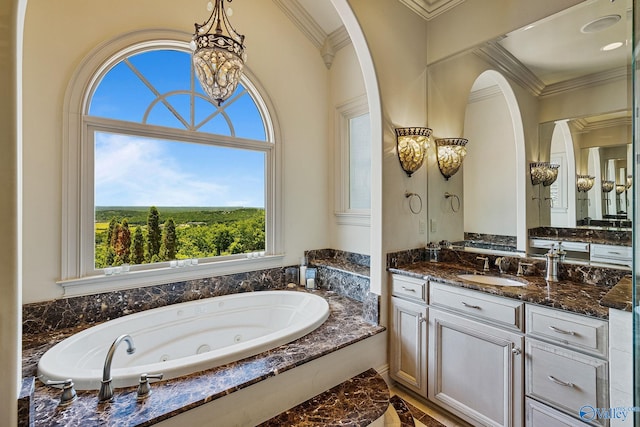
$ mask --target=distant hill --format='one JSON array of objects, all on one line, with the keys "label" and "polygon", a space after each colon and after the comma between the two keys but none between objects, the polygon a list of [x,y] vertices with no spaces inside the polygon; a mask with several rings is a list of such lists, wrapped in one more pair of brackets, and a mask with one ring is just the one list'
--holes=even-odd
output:
[{"label": "distant hill", "polygon": [[[200,225],[223,224],[236,222],[245,219],[249,219],[264,213],[264,208],[238,207],[165,207],[157,206],[160,217],[160,223],[164,223],[167,219],[172,218],[176,224],[195,224]],[[142,207],[134,206],[132,207],[100,206],[95,208],[95,223],[101,223],[108,222],[115,217],[117,221],[121,221],[126,218],[130,225],[145,225],[147,221],[147,216],[149,211],[149,207]]]}]

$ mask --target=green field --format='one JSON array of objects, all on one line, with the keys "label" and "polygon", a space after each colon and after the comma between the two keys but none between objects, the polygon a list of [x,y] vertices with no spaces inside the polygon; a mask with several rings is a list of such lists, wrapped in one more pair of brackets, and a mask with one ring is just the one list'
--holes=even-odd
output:
[{"label": "green field", "polygon": [[[177,243],[177,254],[172,259],[201,258],[259,251],[265,250],[265,213],[263,208],[225,207],[158,207],[160,227],[165,238],[164,223],[171,218],[175,224]],[[110,222],[114,219],[120,225],[125,218],[132,238],[137,228],[141,228],[145,243],[145,249],[148,236],[147,223],[150,207],[96,207],[95,216],[95,264],[97,269],[112,265],[117,265],[127,262],[133,264],[126,254],[113,260],[113,250],[119,245],[107,241]],[[151,257],[147,252],[144,263],[168,261],[168,257],[163,255]],[[132,240],[130,251],[134,252]],[[123,251],[120,244],[119,251]]]}]

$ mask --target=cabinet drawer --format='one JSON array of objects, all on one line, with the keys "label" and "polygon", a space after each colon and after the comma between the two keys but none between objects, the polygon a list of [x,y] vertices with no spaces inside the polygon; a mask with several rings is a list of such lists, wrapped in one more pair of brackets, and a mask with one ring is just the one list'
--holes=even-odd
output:
[{"label": "cabinet drawer", "polygon": [[525,398],[526,416],[525,427],[587,427],[587,424],[565,414],[539,402],[530,398]]},{"label": "cabinet drawer", "polygon": [[530,304],[526,304],[526,331],[529,336],[551,341],[581,351],[606,358],[608,351],[608,323],[605,321]]},{"label": "cabinet drawer", "polygon": [[500,325],[511,329],[522,330],[523,310],[524,303],[517,301],[488,295],[481,292],[451,286],[438,283],[431,282],[429,286],[430,290],[429,300],[431,305],[445,308],[495,322]]},{"label": "cabinet drawer", "polygon": [[529,243],[530,247],[545,249],[549,249],[558,243],[558,242],[554,240],[540,239],[530,239]]},{"label": "cabinet drawer", "polygon": [[[607,362],[600,359],[527,338],[525,343],[526,351],[526,394],[578,418],[582,407],[602,408],[608,408],[608,395]],[[606,425],[606,419],[589,419],[590,423],[598,425]]]},{"label": "cabinet drawer", "polygon": [[631,266],[632,258],[633,254],[632,247],[628,246],[621,246],[597,244],[591,244],[591,251],[590,255],[591,261],[626,265]]},{"label": "cabinet drawer", "polygon": [[392,275],[392,294],[399,297],[422,301],[426,304],[427,300],[426,281],[421,279],[398,275]]},{"label": "cabinet drawer", "polygon": [[562,241],[561,244],[562,249],[566,251],[579,252],[589,253],[590,249],[590,244],[585,242],[569,241]]}]

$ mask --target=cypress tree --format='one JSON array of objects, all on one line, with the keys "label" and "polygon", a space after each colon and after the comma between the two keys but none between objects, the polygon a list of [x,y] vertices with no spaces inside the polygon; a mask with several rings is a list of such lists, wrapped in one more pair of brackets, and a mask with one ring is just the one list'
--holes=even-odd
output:
[{"label": "cypress tree", "polygon": [[152,206],[150,208],[147,220],[148,233],[147,238],[147,258],[151,263],[154,258],[158,259],[160,251],[162,237],[160,227],[159,213],[156,207]]},{"label": "cypress tree", "polygon": [[118,229],[117,242],[115,248],[117,256],[121,259],[123,263],[130,263],[131,247],[131,234],[128,223],[127,219],[124,219]]},{"label": "cypress tree", "polygon": [[135,230],[132,244],[131,253],[131,263],[136,264],[140,264],[144,263],[145,259],[144,246],[144,237],[142,231],[142,227],[138,226]]},{"label": "cypress tree", "polygon": [[164,225],[163,246],[164,250],[163,255],[163,260],[172,260],[176,258],[177,250],[177,239],[175,221],[171,218],[166,221]]}]

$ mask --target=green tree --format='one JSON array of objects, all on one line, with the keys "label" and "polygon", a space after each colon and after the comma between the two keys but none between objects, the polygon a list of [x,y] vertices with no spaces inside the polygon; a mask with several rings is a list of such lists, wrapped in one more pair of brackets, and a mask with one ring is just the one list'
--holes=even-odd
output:
[{"label": "green tree", "polygon": [[144,263],[145,259],[144,246],[144,237],[142,231],[142,227],[139,226],[135,228],[131,249],[131,262],[134,264],[140,264]]},{"label": "green tree", "polygon": [[223,253],[227,252],[230,246],[233,242],[234,238],[229,228],[225,225],[219,225],[215,231],[214,230],[213,240],[218,256],[222,255]]},{"label": "green tree", "polygon": [[164,225],[163,240],[163,257],[162,255],[163,260],[171,260],[175,259],[178,251],[178,241],[176,231],[175,221],[171,218],[166,221]]},{"label": "green tree", "polygon": [[147,258],[150,262],[154,262],[153,259],[159,259],[160,249],[162,238],[160,227],[160,220],[159,213],[156,206],[150,207],[147,219]]}]

